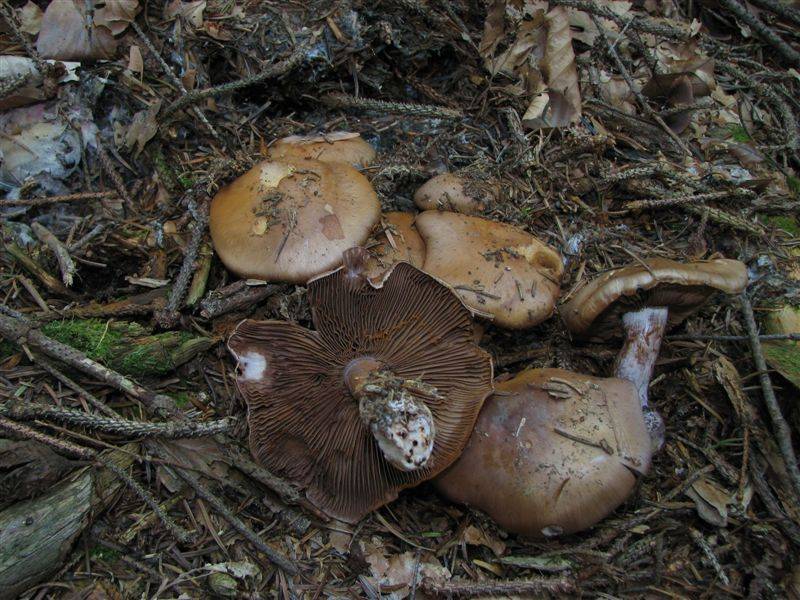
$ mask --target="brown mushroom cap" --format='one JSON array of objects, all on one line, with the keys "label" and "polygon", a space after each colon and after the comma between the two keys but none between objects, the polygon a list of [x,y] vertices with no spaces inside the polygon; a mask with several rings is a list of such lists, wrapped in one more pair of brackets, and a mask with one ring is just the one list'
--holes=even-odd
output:
[{"label": "brown mushroom cap", "polygon": [[326,163],[310,160],[262,161],[217,193],[211,204],[209,226],[215,250],[228,269],[243,277],[304,284],[309,278],[341,265],[342,252],[364,242],[380,216],[380,203],[369,181],[355,169],[343,163]]},{"label": "brown mushroom cap", "polygon": [[417,207],[423,210],[446,210],[471,215],[477,215],[486,209],[488,203],[492,203],[497,195],[496,187],[490,183],[448,172],[435,176],[420,187],[414,195],[414,201]]},{"label": "brown mushroom cap", "polygon": [[637,395],[632,383],[614,378],[597,378],[558,369],[535,369],[522,372],[512,379],[496,384],[497,393],[486,401],[469,442],[458,461],[433,482],[448,499],[481,509],[506,530],[531,537],[573,533],[591,527],[622,503],[634,487],[638,474],[646,473],[651,463],[650,439],[644,425]]},{"label": "brown mushroom cap", "polygon": [[[352,523],[396,497],[399,491],[435,476],[459,456],[470,435],[482,403],[492,390],[492,366],[490,357],[472,342],[471,314],[449,288],[407,263],[398,263],[379,287],[369,282],[347,261],[347,266],[308,282],[308,298],[316,331],[283,321],[242,321],[230,339],[229,348],[239,361],[238,387],[247,402],[251,451],[263,466],[303,486],[310,501],[332,516]],[[360,417],[358,403],[349,392],[344,377],[349,365],[366,359],[384,365],[397,376],[436,388],[438,395],[421,399],[434,416],[436,435],[432,453],[425,466],[413,471],[398,470],[385,459],[375,438]]]},{"label": "brown mushroom cap", "polygon": [[669,311],[667,328],[674,327],[694,312],[718,291],[735,294],[744,290],[748,282],[746,266],[740,261],[724,259],[682,263],[662,258],[653,258],[646,261],[610,271],[596,278],[582,288],[559,309],[567,328],[575,335],[584,335],[605,339],[623,336],[621,318],[625,313],[645,307],[667,307]]},{"label": "brown mushroom cap", "polygon": [[425,270],[453,286],[466,304],[475,310],[493,315],[495,323],[506,328],[520,329],[536,325],[551,315],[560,291],[560,281],[563,271],[561,257],[557,251],[528,233],[510,225],[494,222],[481,218],[440,211],[427,211],[417,216],[416,225],[426,245]]},{"label": "brown mushroom cap", "polygon": [[344,162],[356,167],[367,167],[374,161],[376,153],[373,147],[362,138],[359,133],[343,132],[337,132],[321,135],[305,136],[293,135],[278,140],[269,147],[269,158],[276,160],[310,159],[325,162]]},{"label": "brown mushroom cap", "polygon": [[367,271],[370,278],[379,278],[394,264],[398,262],[408,262],[417,268],[422,268],[425,257],[425,243],[414,225],[415,214],[395,211],[384,213],[381,219],[381,231],[376,237],[377,245],[370,247],[370,257],[367,263]]}]

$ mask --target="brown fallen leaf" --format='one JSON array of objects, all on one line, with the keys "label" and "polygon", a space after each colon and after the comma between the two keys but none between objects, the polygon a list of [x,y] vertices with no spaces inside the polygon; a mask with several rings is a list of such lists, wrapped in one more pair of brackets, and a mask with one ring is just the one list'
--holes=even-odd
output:
[{"label": "brown fallen leaf", "polygon": [[187,2],[180,0],[173,0],[164,7],[164,18],[167,20],[172,20],[178,17],[182,17],[187,23],[198,29],[202,27],[203,23],[203,13],[206,7],[206,0],[196,0]]},{"label": "brown fallen leaf", "polygon": [[534,129],[564,127],[578,121],[581,115],[581,98],[578,75],[572,43],[572,37],[567,12],[563,7],[558,6],[551,9],[544,17],[547,32],[545,49],[539,67],[547,87],[530,105],[523,116],[522,121],[527,127]]},{"label": "brown fallen leaf", "polygon": [[17,18],[20,24],[20,30],[25,33],[32,35],[38,34],[40,30],[43,15],[43,11],[34,3],[30,0],[25,5],[16,10]]},{"label": "brown fallen leaf", "polygon": [[128,149],[136,147],[134,154],[136,157],[141,152],[148,141],[154,137],[158,130],[158,125],[156,118],[162,104],[160,100],[156,100],[151,104],[149,108],[136,113],[127,129],[125,139],[125,145]]},{"label": "brown fallen leaf", "polygon": [[37,42],[37,49],[42,57],[63,60],[87,60],[110,59],[115,53],[117,43],[108,27],[95,24],[91,15],[87,12],[85,3],[72,0],[59,0],[50,3],[44,13],[41,24],[41,28]]},{"label": "brown fallen leaf", "polygon": [[95,5],[101,7],[94,14],[94,22],[95,26],[103,26],[108,28],[113,35],[118,35],[124,32],[132,21],[134,20],[139,10],[139,4],[138,0],[99,0]]},{"label": "brown fallen leaf", "polygon": [[693,499],[699,516],[707,522],[718,527],[727,527],[728,506],[735,503],[734,496],[708,477],[702,477],[693,483],[691,487],[686,491],[686,495]]}]

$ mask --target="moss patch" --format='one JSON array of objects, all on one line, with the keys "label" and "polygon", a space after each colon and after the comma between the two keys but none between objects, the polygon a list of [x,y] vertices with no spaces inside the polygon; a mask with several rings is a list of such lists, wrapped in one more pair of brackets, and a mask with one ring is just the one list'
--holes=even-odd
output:
[{"label": "moss patch", "polygon": [[800,238],[800,224],[795,217],[780,215],[774,215],[766,217],[766,222],[773,226],[784,230],[791,234],[793,237]]},{"label": "moss patch", "polygon": [[163,375],[189,360],[215,343],[212,338],[198,337],[185,332],[166,332],[153,335],[145,328],[136,323],[121,321],[108,321],[97,319],[57,321],[46,324],[42,329],[45,334],[84,353],[89,357],[123,374],[134,376]]},{"label": "moss patch", "polygon": [[[797,387],[800,388],[800,342],[789,340],[772,340],[763,343],[765,358],[769,365]],[[768,333],[779,334],[800,333],[800,307],[785,306],[781,309],[769,314],[765,321],[765,328]]]}]

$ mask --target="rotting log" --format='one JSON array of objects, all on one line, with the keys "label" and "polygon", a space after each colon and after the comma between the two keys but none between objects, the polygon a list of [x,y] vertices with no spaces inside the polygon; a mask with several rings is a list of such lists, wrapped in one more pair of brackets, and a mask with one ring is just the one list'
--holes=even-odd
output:
[{"label": "rotting log", "polygon": [[[52,488],[48,493],[15,504],[0,512],[0,600],[9,600],[54,574],[66,558],[74,543],[93,518],[109,506],[116,493],[124,483],[107,469],[84,467],[74,472]],[[122,449],[103,453],[104,459],[126,470],[132,463],[134,455],[138,448],[138,444],[128,444]]]}]

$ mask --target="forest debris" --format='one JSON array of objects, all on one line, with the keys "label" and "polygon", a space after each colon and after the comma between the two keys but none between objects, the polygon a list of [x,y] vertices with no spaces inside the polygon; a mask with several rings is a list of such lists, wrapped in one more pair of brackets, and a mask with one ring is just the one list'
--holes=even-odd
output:
[{"label": "forest debris", "polygon": [[22,32],[31,35],[37,35],[40,31],[43,14],[43,12],[33,1],[29,0],[24,5],[16,10],[17,18]]},{"label": "forest debris", "polygon": [[[768,364],[797,387],[800,388],[800,341],[794,340],[774,340],[762,342],[764,354]],[[789,305],[785,305],[775,312],[769,313],[765,320],[765,329],[770,334],[800,334],[800,309]]]},{"label": "forest debris", "polygon": [[[51,575],[58,569],[74,542],[95,516],[106,509],[123,483],[106,469],[82,469],[49,489],[44,495],[20,502],[0,512],[0,600],[9,600]],[[101,454],[105,461],[124,469],[130,467],[138,445],[129,444],[118,450],[107,451]]]},{"label": "forest debris", "polygon": [[541,94],[532,101],[522,118],[522,123],[531,129],[565,127],[579,120],[581,115],[581,96],[569,22],[565,7],[555,7],[545,14],[544,21],[547,33],[543,56],[538,65],[547,89],[542,89]]},{"label": "forest debris", "polygon": [[158,130],[157,116],[161,107],[161,100],[155,100],[149,107],[136,113],[133,118],[126,131],[124,140],[126,148],[131,149],[135,148],[133,155],[135,157],[139,155],[147,142],[151,140],[156,134]]},{"label": "forest debris", "polygon": [[439,583],[443,583],[449,580],[451,576],[450,571],[441,565],[439,561],[432,553],[412,551],[386,556],[386,549],[376,537],[372,540],[359,542],[370,569],[371,577],[367,579],[377,588],[392,590],[387,594],[381,595],[388,600],[402,600],[410,595],[413,589],[419,585],[423,578],[428,578]]},{"label": "forest debris", "polygon": [[76,271],[76,266],[68,250],[60,241],[56,236],[40,223],[35,221],[31,223],[31,228],[39,240],[47,246],[52,251],[56,258],[62,274],[62,282],[68,287],[73,284],[74,275]]},{"label": "forest debris", "polygon": [[73,469],[83,464],[63,457],[44,444],[30,440],[13,441],[0,438],[0,509],[16,501],[36,497],[54,485]]},{"label": "forest debris", "polygon": [[87,11],[86,3],[73,0],[58,0],[48,5],[42,18],[36,49],[42,57],[63,60],[92,60],[112,58],[116,52],[117,42],[109,28],[94,21],[94,15]]},{"label": "forest debris", "polygon": [[203,14],[206,7],[206,0],[195,0],[191,1],[177,0],[172,0],[164,7],[163,18],[169,21],[179,17],[195,28],[200,28],[203,24]]},{"label": "forest debris", "polygon": [[40,104],[14,109],[0,115],[0,155],[3,159],[0,169],[0,178],[9,182],[19,188],[27,178],[35,177],[39,188],[51,193],[61,193],[64,188],[60,182],[70,176],[76,169],[80,162],[81,154],[81,141],[79,136],[58,113],[56,104]]},{"label": "forest debris", "polygon": [[[10,93],[0,94],[0,110],[6,110],[23,106],[47,99],[49,91],[45,89],[42,75],[33,59],[22,56],[2,55],[0,59],[0,82],[9,82],[16,78],[21,79],[21,83]],[[50,60],[45,62],[52,67],[58,82],[62,83],[79,80],[76,71],[81,63],[75,62],[59,62]]]},{"label": "forest debris", "polygon": [[731,494],[726,491],[718,484],[708,477],[700,477],[684,492],[695,501],[698,514],[705,521],[717,527],[726,527],[728,520],[728,505],[734,504],[735,500]]}]

